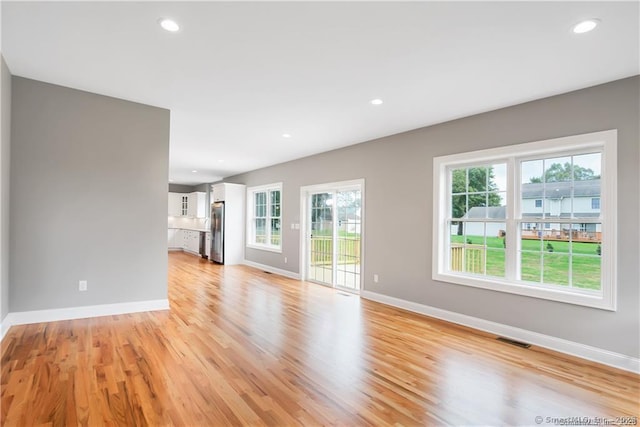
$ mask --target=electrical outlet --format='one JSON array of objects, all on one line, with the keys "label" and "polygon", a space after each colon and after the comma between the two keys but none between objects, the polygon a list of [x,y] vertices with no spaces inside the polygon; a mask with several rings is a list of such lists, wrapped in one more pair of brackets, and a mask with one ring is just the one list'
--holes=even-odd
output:
[{"label": "electrical outlet", "polygon": [[379,278],[378,274],[374,274],[373,277],[373,279],[374,283],[378,283],[379,282]]},{"label": "electrical outlet", "polygon": [[287,263],[288,261],[287,257],[284,257],[284,263]]},{"label": "electrical outlet", "polygon": [[86,280],[80,280],[79,283],[79,291],[87,291],[87,284],[88,284]]}]

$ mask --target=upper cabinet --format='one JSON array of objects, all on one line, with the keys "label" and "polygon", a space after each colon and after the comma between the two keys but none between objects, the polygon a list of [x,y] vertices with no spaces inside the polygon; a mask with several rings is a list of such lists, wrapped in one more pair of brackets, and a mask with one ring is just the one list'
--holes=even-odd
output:
[{"label": "upper cabinet", "polygon": [[206,218],[206,192],[180,193],[175,193],[169,192],[168,199],[168,215],[170,216],[194,218]]},{"label": "upper cabinet", "polygon": [[206,208],[206,192],[194,192],[188,194],[187,216],[191,218],[205,218],[207,209]]},{"label": "upper cabinet", "polygon": [[168,216],[182,216],[182,198],[183,194],[179,193],[174,193],[170,192],[168,195]]},{"label": "upper cabinet", "polygon": [[224,201],[225,201],[225,183],[221,183],[219,184],[215,184],[211,186],[211,203],[215,202]]}]

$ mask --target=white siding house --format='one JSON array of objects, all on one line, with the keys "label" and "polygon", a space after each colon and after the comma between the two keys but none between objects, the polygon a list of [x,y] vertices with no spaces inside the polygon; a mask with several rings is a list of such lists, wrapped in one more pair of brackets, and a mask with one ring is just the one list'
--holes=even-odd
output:
[{"label": "white siding house", "polygon": [[[601,229],[600,224],[584,223],[577,223],[570,225],[553,222],[553,218],[597,218],[600,214],[600,191],[601,183],[600,179],[569,182],[527,183],[522,185],[522,192],[521,207],[523,218],[531,218],[531,222],[522,224],[525,230],[554,230],[560,232],[564,229],[568,230],[569,228],[583,232],[599,233]],[[474,236],[480,236],[485,235],[489,237],[499,236],[501,231],[505,229],[505,224],[501,222],[492,222],[506,217],[506,206],[499,206],[495,207],[473,207],[464,215],[462,219],[487,219],[489,222],[465,222],[465,235]],[[451,227],[451,234],[457,234],[458,226],[454,223]]]}]

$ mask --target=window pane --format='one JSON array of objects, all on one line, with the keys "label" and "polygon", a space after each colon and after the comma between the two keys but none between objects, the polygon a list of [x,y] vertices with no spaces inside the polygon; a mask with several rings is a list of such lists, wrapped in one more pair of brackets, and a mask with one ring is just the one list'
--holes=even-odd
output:
[{"label": "window pane", "polygon": [[487,218],[487,193],[482,193],[478,194],[468,194],[468,210],[466,215],[463,216],[466,218],[472,218],[483,219]]},{"label": "window pane", "polygon": [[255,217],[266,217],[266,193],[264,192],[256,192],[254,196],[255,202],[254,211]]},{"label": "window pane", "polygon": [[281,238],[281,224],[280,219],[272,219],[271,222],[271,245],[280,246]]},{"label": "window pane", "polygon": [[272,204],[279,204],[280,202],[280,191],[278,190],[272,190],[274,191],[270,191],[271,201]]},{"label": "window pane", "polygon": [[601,260],[599,256],[574,255],[572,258],[572,284],[574,287],[588,289],[597,290],[601,290]]},{"label": "window pane", "polygon": [[504,277],[505,273],[505,223],[477,222],[457,222],[451,221],[449,224],[450,234],[449,246],[450,245],[449,263],[451,271],[465,272],[477,275],[489,275],[497,277]]},{"label": "window pane", "polygon": [[450,231],[449,238],[449,246],[450,250],[449,257],[450,258],[449,267],[451,271],[463,271],[462,264],[463,266],[463,255],[464,247],[463,249],[464,237],[464,222],[449,221],[449,227]]},{"label": "window pane", "polygon": [[507,169],[506,164],[502,163],[492,165],[490,171],[490,186],[489,190],[493,190],[501,192],[506,192],[507,188]]},{"label": "window pane", "polygon": [[599,289],[600,283],[600,255],[601,251],[600,240],[600,225],[587,223],[563,224],[546,222],[542,223],[522,223],[521,230],[521,280],[537,282],[541,281],[546,284],[593,289]]},{"label": "window pane", "polygon": [[487,191],[488,168],[484,167],[476,167],[474,168],[469,168],[468,171],[468,181],[467,181],[469,193],[478,192],[483,192]]},{"label": "window pane", "polygon": [[575,181],[581,181],[599,179],[601,178],[601,153],[594,153],[590,154],[586,154],[577,156],[573,156],[573,176]]},{"label": "window pane", "polygon": [[601,181],[598,179],[575,181],[574,183],[573,216],[582,218],[589,217],[598,217],[600,212]]},{"label": "window pane", "polygon": [[569,256],[565,253],[557,253],[552,249],[547,246],[547,252],[544,253],[543,258],[543,283],[548,284],[567,286],[569,285]]},{"label": "window pane", "polygon": [[500,163],[495,165],[474,167],[463,169],[456,169],[452,170],[451,194],[452,218],[492,219],[499,218],[505,218],[506,192],[506,164]]},{"label": "window pane", "polygon": [[266,229],[266,219],[260,218],[262,219],[256,219],[255,222],[255,243],[260,244],[264,244],[267,242]]},{"label": "window pane", "polygon": [[561,157],[546,159],[544,161],[544,173],[543,182],[547,183],[566,182],[572,181],[572,158],[568,156],[566,157]]},{"label": "window pane", "polygon": [[541,283],[542,277],[541,278],[542,265],[542,255],[538,252],[531,252],[523,251],[520,253],[521,275],[521,280],[530,282]]},{"label": "window pane", "polygon": [[452,205],[452,210],[451,214],[452,218],[463,218],[467,211],[467,195],[453,195],[452,200],[451,207]]},{"label": "window pane", "polygon": [[540,223],[521,223],[520,237],[521,239],[520,266],[521,280],[531,282],[538,283],[542,283],[542,261],[544,225]]},{"label": "window pane", "polygon": [[275,191],[271,191],[270,194],[270,203],[271,201],[270,209],[271,217],[276,217],[276,218],[280,217],[280,192],[281,191],[277,190]]},{"label": "window pane", "polygon": [[466,169],[454,169],[452,171],[451,190],[451,194],[467,193]]},{"label": "window pane", "polygon": [[485,239],[486,233],[485,235],[486,223],[481,223],[468,222],[464,224],[465,232],[463,246],[464,250],[463,254],[464,260],[463,267],[463,271],[475,274],[484,274],[486,271],[485,254],[486,250]]},{"label": "window pane", "polygon": [[521,204],[523,217],[558,217],[563,218],[576,217],[580,218],[589,217],[597,217],[600,211],[599,202],[593,200],[601,196],[600,180],[601,162],[601,153],[592,153],[583,155],[558,157],[532,161],[522,162],[522,199]]},{"label": "window pane", "polygon": [[534,160],[530,161],[521,162],[521,207],[522,217],[542,218],[544,210],[544,204],[543,200],[544,194],[544,184],[542,183],[543,169],[543,160]]},{"label": "window pane", "polygon": [[505,277],[505,265],[506,233],[506,223],[486,223],[485,229],[486,233],[485,242],[487,250],[486,257],[486,275],[490,276],[501,277]]}]

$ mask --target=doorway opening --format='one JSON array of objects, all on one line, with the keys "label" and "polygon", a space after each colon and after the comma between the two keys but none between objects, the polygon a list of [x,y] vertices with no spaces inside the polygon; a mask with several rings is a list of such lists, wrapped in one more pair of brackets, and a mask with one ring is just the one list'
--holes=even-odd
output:
[{"label": "doorway opening", "polygon": [[362,260],[364,213],[364,180],[352,181],[309,186],[301,188],[301,213],[302,223],[301,244],[302,248],[301,269],[305,280],[359,294],[362,278]]}]

